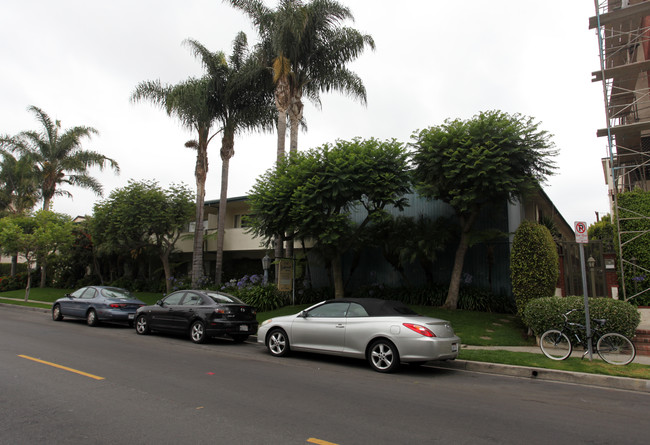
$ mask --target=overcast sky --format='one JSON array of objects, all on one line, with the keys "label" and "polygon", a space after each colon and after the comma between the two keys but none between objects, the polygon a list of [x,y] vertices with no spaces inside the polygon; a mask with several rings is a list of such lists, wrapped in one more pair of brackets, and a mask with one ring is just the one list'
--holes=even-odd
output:
[{"label": "overcast sky", "polygon": [[[560,154],[556,159],[559,169],[543,188],[570,225],[575,221],[595,222],[595,212],[610,212],[600,159],[607,156],[606,140],[595,138],[596,130],[605,126],[602,85],[591,81],[591,72],[599,69],[597,34],[588,28],[588,17],[595,15],[593,0],[548,0],[540,2],[521,0],[402,0],[341,0],[354,13],[355,23],[346,23],[375,38],[376,51],[367,51],[349,67],[362,77],[367,90],[368,107],[336,93],[322,94],[322,110],[306,103],[304,115],[309,129],[299,135],[299,149],[308,149],[339,139],[375,137],[410,142],[413,131],[442,123],[447,118],[469,118],[481,111],[496,109],[535,117],[553,137]],[[195,154],[183,144],[196,136],[150,103],[131,104],[129,97],[140,81],[159,79],[171,85],[202,73],[201,65],[181,42],[189,37],[198,40],[211,50],[229,53],[232,41],[239,30],[247,33],[251,44],[257,39],[248,17],[219,0],[111,0],[3,0],[0,16],[0,134],[14,135],[21,131],[40,129],[27,107],[33,104],[60,121],[64,129],[79,125],[93,126],[100,132],[83,146],[117,160],[122,173],[91,171],[105,187],[104,196],[132,180],[157,180],[161,186],[183,182],[195,190],[194,174]],[[244,134],[237,136],[229,177],[229,197],[243,196],[275,160],[276,135]],[[54,210],[74,216],[90,214],[98,197],[79,188],[68,188],[75,198],[54,197]],[[218,137],[210,146],[206,200],[218,199],[221,168]]]}]

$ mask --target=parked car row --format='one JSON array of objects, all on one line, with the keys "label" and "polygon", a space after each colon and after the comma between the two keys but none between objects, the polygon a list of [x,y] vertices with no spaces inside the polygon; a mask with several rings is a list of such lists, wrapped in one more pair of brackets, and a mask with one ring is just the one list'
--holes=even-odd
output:
[{"label": "parked car row", "polygon": [[221,292],[205,290],[184,290],[173,292],[153,305],[146,305],[124,289],[101,286],[90,286],[78,290],[56,301],[52,308],[52,319],[59,321],[66,317],[85,318],[89,326],[96,326],[100,321],[115,322],[128,322],[141,336],[155,331],[187,334],[194,343],[203,343],[211,337],[228,336],[236,342],[243,342],[256,333],[258,342],[264,344],[272,356],[284,357],[291,351],[303,351],[366,359],[372,368],[379,372],[393,372],[404,362],[417,365],[433,360],[452,360],[458,357],[460,342],[448,321],[422,316],[400,302],[369,298],[339,299],[323,301],[293,315],[277,317],[266,320],[258,327],[255,309],[233,296]]}]

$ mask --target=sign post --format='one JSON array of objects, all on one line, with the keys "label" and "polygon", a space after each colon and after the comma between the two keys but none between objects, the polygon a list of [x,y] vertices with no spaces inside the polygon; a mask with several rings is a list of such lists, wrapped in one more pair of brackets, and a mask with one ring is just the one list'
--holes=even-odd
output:
[{"label": "sign post", "polygon": [[588,243],[587,225],[586,222],[581,221],[574,223],[576,238],[576,242],[580,244],[580,257],[582,281],[584,299],[586,336],[587,334],[589,361],[593,360],[593,347],[591,335],[589,307],[587,283],[584,253],[584,244]]}]

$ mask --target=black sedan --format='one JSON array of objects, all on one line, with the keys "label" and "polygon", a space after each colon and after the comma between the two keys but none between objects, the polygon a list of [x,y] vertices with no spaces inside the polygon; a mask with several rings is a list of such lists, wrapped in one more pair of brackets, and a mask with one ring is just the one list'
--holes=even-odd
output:
[{"label": "black sedan", "polygon": [[66,317],[86,319],[88,326],[95,326],[102,322],[112,322],[133,324],[136,310],[146,304],[138,299],[127,290],[121,288],[105,286],[88,286],[79,289],[55,301],[52,308],[52,317],[54,321],[59,321]]},{"label": "black sedan", "polygon": [[178,333],[187,333],[194,343],[204,343],[208,338],[218,336],[229,336],[236,342],[243,342],[252,334],[256,333],[258,325],[256,318],[256,310],[235,297],[231,295],[215,291],[201,290],[182,290],[171,293],[154,305],[143,307],[137,310],[135,323],[136,333],[143,335],[155,331]]}]

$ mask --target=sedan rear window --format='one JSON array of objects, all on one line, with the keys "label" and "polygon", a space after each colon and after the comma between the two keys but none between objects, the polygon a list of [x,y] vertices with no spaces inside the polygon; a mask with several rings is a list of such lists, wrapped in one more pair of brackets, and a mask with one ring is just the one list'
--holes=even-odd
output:
[{"label": "sedan rear window", "polygon": [[211,299],[217,303],[222,304],[246,304],[237,298],[231,295],[223,293],[211,292],[207,292],[206,295],[208,295]]},{"label": "sedan rear window", "polygon": [[105,288],[101,290],[102,295],[108,298],[112,298],[117,299],[126,300],[135,298],[131,293],[123,289],[115,288]]}]

